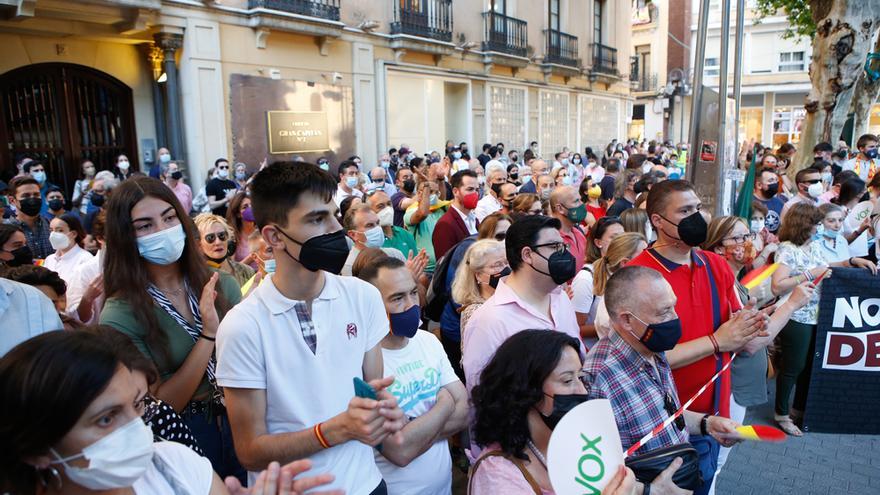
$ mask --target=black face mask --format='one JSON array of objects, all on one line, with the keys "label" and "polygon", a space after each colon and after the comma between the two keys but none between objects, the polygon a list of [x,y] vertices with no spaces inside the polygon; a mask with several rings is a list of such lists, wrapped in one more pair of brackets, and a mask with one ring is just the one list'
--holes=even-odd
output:
[{"label": "black face mask", "polygon": [[28,265],[33,265],[33,255],[29,246],[25,245],[8,252],[13,255],[13,259],[5,262],[6,266],[13,267]]},{"label": "black face mask", "polygon": [[774,183],[767,186],[767,190],[763,193],[767,196],[766,197],[770,198],[774,196],[778,193],[779,188],[779,184],[778,183]]},{"label": "black face mask", "polygon": [[513,180],[519,179],[518,178],[518,172],[513,172],[509,174],[509,177]]},{"label": "black face mask", "polygon": [[63,209],[64,204],[64,200],[60,199],[53,199],[48,201],[48,206],[50,210],[54,211],[58,211]]},{"label": "black face mask", "polygon": [[29,216],[36,216],[40,212],[42,205],[42,201],[40,197],[29,197],[23,199],[19,201],[19,210],[25,214]]},{"label": "black face mask", "polygon": [[315,272],[321,270],[337,275],[341,272],[349,253],[349,249],[343,229],[335,232],[313,237],[302,243],[291,237],[276,225],[277,229],[286,237],[293,242],[301,246],[300,259],[296,259],[285,249],[286,254],[309,270]]},{"label": "black face mask", "polygon": [[577,406],[588,400],[587,394],[557,394],[551,397],[553,400],[553,408],[550,415],[546,416],[539,412],[540,417],[552,432],[564,415]]},{"label": "black face mask", "polygon": [[573,278],[577,273],[576,258],[567,250],[560,252],[555,252],[548,257],[545,257],[535,250],[534,253],[548,261],[548,272],[541,271],[532,266],[532,268],[539,273],[550,276],[554,283],[560,285]]},{"label": "black face mask", "polygon": [[411,180],[407,180],[403,181],[403,190],[408,193],[413,193],[415,189],[415,185],[416,185],[414,180],[410,179]]},{"label": "black face mask", "polygon": [[180,180],[182,177],[182,172],[180,171],[175,171],[171,173],[171,178],[175,180]]},{"label": "black face mask", "polygon": [[500,198],[501,196],[501,190],[502,184],[493,183],[491,186],[491,190],[495,193],[496,197]]},{"label": "black face mask", "polygon": [[501,272],[491,275],[489,281],[489,285],[494,289],[496,289],[501,278],[508,276],[512,271],[509,266],[504,268]]},{"label": "black face mask", "polygon": [[103,194],[92,194],[91,199],[90,201],[92,205],[96,207],[100,207],[104,204],[105,198]]},{"label": "black face mask", "polygon": [[707,224],[700,211],[695,212],[681,220],[677,225],[667,219],[661,215],[661,218],[677,226],[678,238],[680,240],[689,246],[696,247],[705,242],[707,235]]},{"label": "black face mask", "polygon": [[863,202],[871,200],[870,199],[870,195],[867,191],[860,197],[859,202]]}]

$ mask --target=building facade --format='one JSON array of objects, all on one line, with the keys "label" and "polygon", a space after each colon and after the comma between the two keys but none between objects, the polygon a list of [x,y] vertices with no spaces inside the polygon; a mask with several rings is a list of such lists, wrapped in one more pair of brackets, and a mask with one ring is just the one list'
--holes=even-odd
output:
[{"label": "building facade", "polygon": [[484,142],[504,142],[508,149],[521,149],[536,140],[543,155],[550,155],[564,146],[596,148],[625,135],[632,108],[629,81],[631,3],[627,0],[147,0],[71,2],[62,0],[13,0],[0,6],[0,96],[4,98],[0,131],[4,145],[0,165],[6,176],[13,171],[16,154],[30,152],[46,160],[50,179],[70,190],[82,159],[91,158],[99,168],[109,168],[119,153],[127,154],[133,166],[146,170],[156,161],[156,150],[165,145],[182,164],[192,185],[201,187],[215,158],[223,156],[256,169],[261,160],[329,157],[332,164],[357,153],[371,167],[385,149],[405,143],[419,152],[443,149],[445,141],[467,142],[474,151]]}]

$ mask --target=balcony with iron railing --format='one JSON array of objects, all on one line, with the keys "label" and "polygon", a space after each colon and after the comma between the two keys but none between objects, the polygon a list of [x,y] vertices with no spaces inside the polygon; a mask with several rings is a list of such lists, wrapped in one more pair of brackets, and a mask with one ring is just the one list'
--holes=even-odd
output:
[{"label": "balcony with iron railing", "polygon": [[544,64],[554,64],[572,67],[576,67],[579,65],[578,54],[578,37],[556,30],[548,29],[544,30],[545,38],[545,53],[543,59]]},{"label": "balcony with iron railing", "polygon": [[658,74],[640,74],[638,77],[632,80],[632,90],[635,92],[656,92],[658,88]]},{"label": "balcony with iron railing", "polygon": [[340,21],[340,0],[248,0],[248,6],[250,9],[263,8],[312,17],[335,21]]},{"label": "balcony with iron railing", "polygon": [[452,0],[393,0],[393,21],[390,26],[392,34],[404,34],[446,42],[451,42],[453,27]]},{"label": "balcony with iron railing", "polygon": [[482,46],[483,51],[492,52],[497,52],[522,57],[526,57],[528,48],[527,39],[527,22],[522,20],[492,11],[483,12],[484,26],[484,40]]},{"label": "balcony with iron railing", "polygon": [[617,49],[597,43],[592,43],[592,72],[600,74],[604,74],[614,76],[618,76],[617,57]]}]

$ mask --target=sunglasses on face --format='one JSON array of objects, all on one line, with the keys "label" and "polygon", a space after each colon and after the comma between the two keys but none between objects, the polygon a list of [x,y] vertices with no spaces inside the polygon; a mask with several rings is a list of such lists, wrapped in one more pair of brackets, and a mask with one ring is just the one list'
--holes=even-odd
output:
[{"label": "sunglasses on face", "polygon": [[210,244],[214,243],[218,239],[223,242],[228,240],[228,232],[221,232],[219,233],[210,233],[205,235],[204,238],[205,241]]},{"label": "sunglasses on face", "polygon": [[506,232],[501,232],[494,235],[495,240],[500,241],[505,241],[506,237]]}]

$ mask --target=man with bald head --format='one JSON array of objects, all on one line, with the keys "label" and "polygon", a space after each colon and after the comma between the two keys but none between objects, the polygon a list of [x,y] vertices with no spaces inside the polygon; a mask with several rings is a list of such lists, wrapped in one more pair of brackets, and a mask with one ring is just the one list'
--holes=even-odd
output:
[{"label": "man with bald head", "polygon": [[[604,301],[613,330],[590,350],[584,363],[584,380],[589,400],[603,398],[610,400],[624,450],[628,449],[679,409],[682,401],[690,397],[678,397],[671,369],[665,354],[675,346],[681,335],[681,323],[675,310],[677,298],[670,285],[658,271],[643,266],[626,266],[615,272],[607,282]],[[680,417],[635,451],[636,455],[679,444],[688,443],[690,435],[709,435],[728,447],[736,442],[729,439],[739,425],[732,420],[718,416],[685,411]],[[660,475],[652,484],[651,489],[657,493],[687,493],[674,486],[669,479],[681,464],[675,460],[668,469],[667,476]],[[704,480],[708,480],[705,490],[711,485],[712,475],[703,472]]]},{"label": "man with bald head", "polygon": [[560,234],[570,253],[575,257],[578,271],[583,268],[586,250],[586,238],[580,226],[586,217],[586,206],[583,202],[576,188],[572,186],[561,186],[554,189],[550,197],[550,214],[561,222]]},{"label": "man with bald head", "polygon": [[532,174],[532,180],[521,187],[520,192],[536,194],[538,193],[536,186],[539,178],[548,174],[549,170],[548,164],[544,161],[540,159],[534,159],[529,164]]},{"label": "man with bald head", "polygon": [[370,171],[369,175],[371,184],[367,188],[367,190],[381,190],[385,192],[389,198],[398,192],[396,186],[387,179],[388,175],[388,171],[382,166],[377,166]]}]

